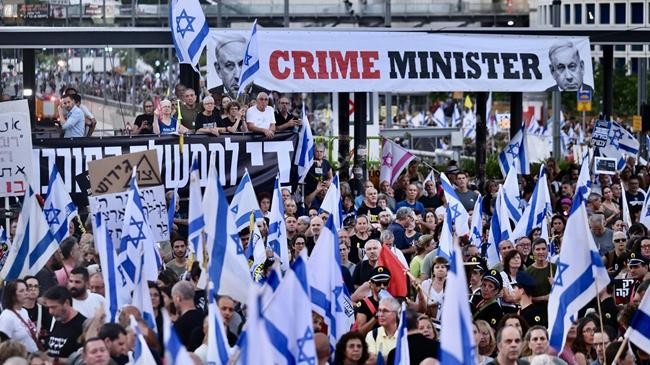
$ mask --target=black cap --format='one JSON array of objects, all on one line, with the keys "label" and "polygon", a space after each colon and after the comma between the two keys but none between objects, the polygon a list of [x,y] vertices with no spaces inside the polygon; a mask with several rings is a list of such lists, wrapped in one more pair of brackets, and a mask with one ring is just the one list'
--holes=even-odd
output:
[{"label": "black cap", "polygon": [[482,273],[486,271],[487,271],[487,269],[484,262],[481,258],[473,256],[468,261],[464,262],[464,265],[470,269],[476,272]]},{"label": "black cap", "polygon": [[494,284],[495,284],[498,290],[502,289],[503,285],[503,281],[501,275],[497,270],[493,269],[491,270],[490,270],[484,274],[482,280],[486,280],[490,281]]},{"label": "black cap", "polygon": [[637,265],[647,265],[647,261],[640,253],[636,252],[632,252],[629,256],[628,262],[628,266]]},{"label": "black cap", "polygon": [[536,285],[535,279],[529,274],[524,271],[519,271],[517,274],[516,279],[517,285],[522,288],[527,289],[534,289]]},{"label": "black cap", "polygon": [[385,267],[383,266],[376,266],[372,271],[370,275],[370,280],[374,282],[386,282],[390,281],[391,277],[390,271]]}]

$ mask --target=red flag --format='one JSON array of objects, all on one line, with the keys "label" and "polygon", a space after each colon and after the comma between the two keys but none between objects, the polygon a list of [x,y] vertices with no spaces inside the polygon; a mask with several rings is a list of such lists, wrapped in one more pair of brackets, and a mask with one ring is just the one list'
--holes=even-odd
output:
[{"label": "red flag", "polygon": [[381,249],[377,264],[377,266],[382,266],[387,267],[391,275],[391,278],[387,289],[389,293],[395,297],[406,297],[408,294],[408,284],[406,274],[406,269],[389,247],[384,245]]}]

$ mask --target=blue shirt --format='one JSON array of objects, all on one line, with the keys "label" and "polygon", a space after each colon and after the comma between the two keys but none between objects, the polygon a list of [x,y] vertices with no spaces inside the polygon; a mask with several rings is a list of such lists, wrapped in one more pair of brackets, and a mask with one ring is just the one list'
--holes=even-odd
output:
[{"label": "blue shirt", "polygon": [[85,116],[82,110],[78,107],[74,106],[68,114],[66,118],[66,122],[62,124],[62,128],[64,131],[64,137],[83,137],[85,130]]},{"label": "blue shirt", "polygon": [[160,131],[160,135],[164,135],[173,134],[177,132],[177,119],[174,117],[172,117],[169,125],[164,124],[160,119],[158,120]]},{"label": "blue shirt", "polygon": [[409,241],[405,235],[405,229],[398,223],[394,222],[389,225],[387,229],[393,233],[395,240],[394,238],[393,246],[401,250],[411,247]]},{"label": "blue shirt", "polygon": [[396,206],[396,210],[397,210],[402,207],[408,207],[414,210],[415,213],[424,216],[425,211],[425,207],[424,206],[421,202],[416,200],[414,204],[409,204],[407,200],[403,200],[399,202],[398,202]]}]

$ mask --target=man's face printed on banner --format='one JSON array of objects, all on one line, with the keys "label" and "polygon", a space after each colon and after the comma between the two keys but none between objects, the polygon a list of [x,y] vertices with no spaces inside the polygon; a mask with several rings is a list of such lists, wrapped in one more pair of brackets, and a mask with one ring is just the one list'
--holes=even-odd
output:
[{"label": "man's face printed on banner", "polygon": [[241,42],[236,40],[225,43],[217,47],[215,54],[216,54],[216,61],[214,64],[217,74],[222,81],[224,89],[228,94],[235,95],[237,94],[239,87],[239,79],[241,70],[243,63],[243,58],[245,47],[245,43],[243,38]]}]

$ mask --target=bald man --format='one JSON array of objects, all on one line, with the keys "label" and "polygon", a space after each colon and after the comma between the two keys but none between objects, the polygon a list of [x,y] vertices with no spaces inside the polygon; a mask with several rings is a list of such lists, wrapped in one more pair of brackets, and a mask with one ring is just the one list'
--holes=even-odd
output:
[{"label": "bald man", "polygon": [[257,101],[255,106],[250,108],[246,111],[246,116],[247,126],[250,131],[257,134],[261,134],[268,138],[273,138],[276,130],[275,113],[274,108],[268,105],[269,97],[264,91],[257,94],[256,102]]}]

